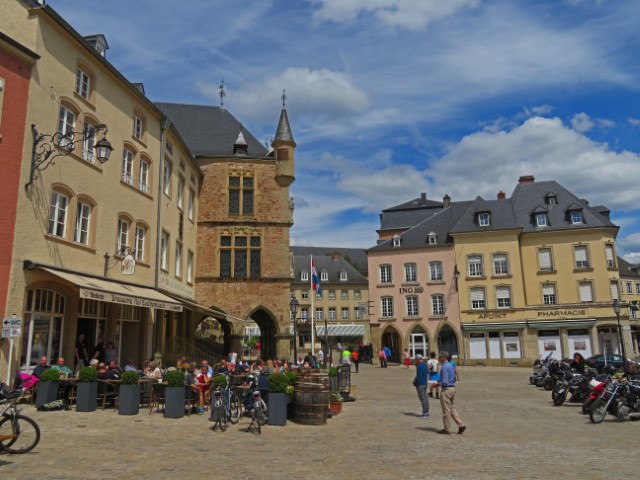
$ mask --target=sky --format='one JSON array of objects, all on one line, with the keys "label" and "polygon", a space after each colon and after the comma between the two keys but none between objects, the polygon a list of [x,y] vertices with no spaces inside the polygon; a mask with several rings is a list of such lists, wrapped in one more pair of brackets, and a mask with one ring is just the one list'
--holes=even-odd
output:
[{"label": "sky", "polygon": [[270,142],[275,132],[284,88],[288,116],[296,144],[296,180],[290,190],[296,204],[290,242],[294,245],[368,248],[376,244],[380,210],[418,198],[422,192],[435,201],[449,193],[453,200],[494,199],[500,189],[510,196],[521,175],[534,175],[537,181],[555,180],[579,197],[610,208],[612,221],[621,227],[617,237],[618,253],[631,261],[640,261],[640,4],[635,0],[210,0],[172,1],[168,0],[47,0],[82,35],[104,33],[110,46],[107,57],[131,82],[143,82],[147,95],[152,101],[220,105],[219,84],[225,79],[225,107],[260,140]]}]

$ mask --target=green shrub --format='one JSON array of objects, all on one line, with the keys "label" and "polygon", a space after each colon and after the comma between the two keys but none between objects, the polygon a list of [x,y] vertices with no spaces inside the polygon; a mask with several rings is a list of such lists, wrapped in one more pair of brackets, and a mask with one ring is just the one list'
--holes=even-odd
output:
[{"label": "green shrub", "polygon": [[48,369],[41,374],[41,381],[48,382],[56,382],[60,380],[60,373],[58,370]]},{"label": "green shrub", "polygon": [[166,373],[165,378],[166,381],[169,387],[179,387],[185,385],[185,373],[179,370],[171,370]]},{"label": "green shrub", "polygon": [[328,376],[331,377],[337,377],[338,373],[337,367],[330,367],[329,369]]},{"label": "green shrub", "polygon": [[139,383],[139,375],[137,371],[130,370],[128,371],[124,371],[121,376],[121,384],[124,385],[135,385]]},{"label": "green shrub", "polygon": [[289,387],[290,386],[295,386],[295,383],[298,377],[298,373],[297,372],[289,371],[284,374],[287,378]]},{"label": "green shrub", "polygon": [[228,378],[226,375],[222,374],[218,374],[213,376],[212,383],[214,389],[221,388],[222,388],[226,386],[228,382]]},{"label": "green shrub", "polygon": [[278,373],[273,374],[269,375],[268,380],[270,391],[276,393],[286,393],[286,390],[289,385],[289,380],[286,375]]},{"label": "green shrub", "polygon": [[98,373],[96,369],[92,367],[84,367],[80,370],[79,375],[79,379],[78,377],[79,382],[95,382],[97,379],[97,373]]}]

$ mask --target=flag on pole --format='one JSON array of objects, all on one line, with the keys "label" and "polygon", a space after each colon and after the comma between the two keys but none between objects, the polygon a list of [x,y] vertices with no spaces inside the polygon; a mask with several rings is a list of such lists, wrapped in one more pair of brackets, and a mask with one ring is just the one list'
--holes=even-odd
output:
[{"label": "flag on pole", "polygon": [[312,276],[312,285],[313,291],[315,291],[318,295],[322,295],[322,292],[318,275],[317,274],[314,262],[312,258],[311,272]]}]

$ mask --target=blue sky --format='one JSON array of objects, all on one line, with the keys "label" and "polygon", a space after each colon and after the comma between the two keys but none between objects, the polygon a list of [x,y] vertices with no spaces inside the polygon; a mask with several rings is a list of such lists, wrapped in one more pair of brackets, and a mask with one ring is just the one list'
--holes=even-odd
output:
[{"label": "blue sky", "polygon": [[147,96],[156,101],[219,105],[218,88],[221,78],[227,83],[225,105],[259,140],[270,140],[276,129],[282,90],[286,89],[288,114],[296,143],[296,181],[290,189],[296,204],[292,244],[367,248],[375,244],[380,210],[415,198],[423,191],[433,200],[447,193],[455,200],[493,198],[500,189],[510,195],[520,175],[533,174],[537,180],[556,180],[593,205],[606,204],[621,229],[617,239],[620,254],[640,262],[640,73],[640,9],[637,0],[446,0],[255,0],[187,1],[151,0],[95,2],[82,0],[48,0],[49,4],[83,35],[104,33],[109,43],[108,59],[132,82],[144,82]]}]

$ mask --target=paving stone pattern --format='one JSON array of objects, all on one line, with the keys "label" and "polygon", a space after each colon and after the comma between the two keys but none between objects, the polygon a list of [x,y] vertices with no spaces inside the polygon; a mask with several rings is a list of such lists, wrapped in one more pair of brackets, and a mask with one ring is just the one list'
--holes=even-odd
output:
[{"label": "paving stone pattern", "polygon": [[468,428],[464,435],[437,435],[442,423],[439,401],[431,400],[431,418],[419,418],[420,408],[415,390],[410,383],[416,371],[397,365],[385,369],[361,364],[360,373],[352,374],[355,402],[343,404],[343,412],[321,426],[298,425],[290,421],[285,427],[266,426],[259,436],[244,431],[250,420],[244,419],[224,432],[213,432],[207,416],[197,415],[171,420],[143,409],[137,417],[120,416],[112,410],[84,413],[72,411],[40,412],[27,405],[23,411],[37,420],[42,430],[41,442],[32,453],[21,455],[0,454],[0,479],[103,479],[136,478],[297,479],[363,478],[390,479],[471,479],[636,478],[640,469],[640,457],[637,448],[640,437],[640,422],[620,422],[608,416],[601,425],[592,425],[576,403],[554,408],[549,393],[528,384],[529,369],[506,368],[460,367],[462,380],[457,389],[456,405]]}]

